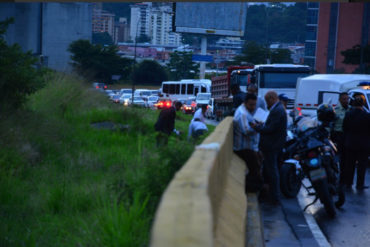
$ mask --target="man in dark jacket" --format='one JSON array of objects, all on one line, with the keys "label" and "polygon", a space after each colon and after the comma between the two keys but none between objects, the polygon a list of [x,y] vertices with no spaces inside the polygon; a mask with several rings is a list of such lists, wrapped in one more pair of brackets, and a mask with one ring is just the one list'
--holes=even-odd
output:
[{"label": "man in dark jacket", "polygon": [[370,148],[370,114],[365,111],[363,107],[364,105],[364,100],[362,94],[354,94],[351,103],[352,107],[350,111],[346,113],[343,121],[344,143],[346,155],[345,172],[345,179],[347,187],[352,187],[355,169],[356,160],[357,162],[357,175],[356,190],[362,190],[369,187],[364,185],[366,166]]},{"label": "man in dark jacket", "polygon": [[232,114],[234,114],[234,113],[239,106],[243,103],[246,96],[246,93],[242,92],[238,84],[232,84],[231,87],[231,93],[233,96],[233,105]]},{"label": "man in dark jacket", "polygon": [[156,131],[158,132],[157,139],[157,146],[167,145],[168,140],[168,136],[175,130],[174,126],[175,126],[176,111],[180,110],[181,106],[182,106],[181,102],[177,101],[174,105],[169,108],[164,109],[161,111],[157,121],[154,126]]},{"label": "man in dark jacket", "polygon": [[264,160],[263,161],[263,173],[269,185],[270,189],[272,193],[272,200],[273,204],[280,204],[280,180],[278,164],[278,156],[282,149],[284,145],[286,139],[287,119],[287,115],[283,106],[279,101],[277,93],[274,91],[268,91],[265,96],[265,100],[270,111],[268,118],[264,124],[252,125],[255,130],[260,133],[260,142],[259,147],[262,152]]}]

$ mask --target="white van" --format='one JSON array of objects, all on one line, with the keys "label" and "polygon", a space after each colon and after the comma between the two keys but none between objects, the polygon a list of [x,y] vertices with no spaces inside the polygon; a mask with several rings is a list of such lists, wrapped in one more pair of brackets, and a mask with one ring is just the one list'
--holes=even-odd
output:
[{"label": "white van", "polygon": [[297,110],[303,115],[312,116],[316,115],[317,106],[323,103],[330,103],[335,107],[338,103],[339,94],[342,92],[347,92],[351,89],[355,88],[361,82],[366,81],[370,81],[370,75],[360,74],[318,74],[299,79],[297,85],[296,92],[296,96],[294,105]]}]

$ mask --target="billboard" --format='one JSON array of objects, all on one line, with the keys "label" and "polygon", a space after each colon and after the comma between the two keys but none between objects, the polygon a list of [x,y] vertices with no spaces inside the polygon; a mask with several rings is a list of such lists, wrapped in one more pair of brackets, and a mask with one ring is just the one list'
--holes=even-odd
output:
[{"label": "billboard", "polygon": [[201,34],[208,34],[228,36],[243,36],[245,29],[247,6],[247,2],[178,2],[174,4],[174,10],[175,14],[174,19],[174,31],[177,32]]}]

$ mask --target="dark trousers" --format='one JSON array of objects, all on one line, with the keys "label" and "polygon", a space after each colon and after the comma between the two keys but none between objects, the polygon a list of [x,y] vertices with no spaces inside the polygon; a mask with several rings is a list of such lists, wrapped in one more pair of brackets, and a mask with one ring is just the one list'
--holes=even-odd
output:
[{"label": "dark trousers", "polygon": [[258,153],[252,150],[248,149],[246,149],[242,150],[234,151],[240,158],[244,160],[249,171],[245,178],[245,192],[255,192],[259,191],[262,187],[263,183],[263,181],[261,173],[261,165],[260,158]]},{"label": "dark trousers", "polygon": [[263,174],[264,178],[268,184],[274,200],[279,201],[280,201],[280,177],[278,165],[278,158],[280,151],[281,150],[270,150],[266,151],[262,151],[263,155],[263,167],[262,165]]},{"label": "dark trousers", "polygon": [[352,186],[353,182],[356,165],[356,161],[357,163],[357,178],[356,187],[360,187],[364,186],[365,175],[368,156],[368,153],[364,150],[352,150],[348,148],[347,147],[346,152],[345,177],[346,185],[348,186]]},{"label": "dark trousers", "polygon": [[344,145],[344,136],[343,132],[341,132],[333,131],[331,134],[331,138],[334,143],[336,144],[338,152],[337,154],[338,154],[340,161],[340,184],[345,184],[345,171],[346,157],[346,153]]}]

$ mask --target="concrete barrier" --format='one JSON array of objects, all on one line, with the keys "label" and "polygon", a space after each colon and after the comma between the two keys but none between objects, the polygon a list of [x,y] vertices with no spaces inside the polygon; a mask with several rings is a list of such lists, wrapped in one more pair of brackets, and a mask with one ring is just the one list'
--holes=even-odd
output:
[{"label": "concrete barrier", "polygon": [[247,203],[244,191],[245,163],[233,153],[232,148],[233,141],[232,118],[228,116],[218,125],[214,131],[194,152],[190,158],[170,183],[163,196],[156,214],[151,233],[151,247],[175,247],[190,246],[194,247],[217,246],[245,247]]}]

